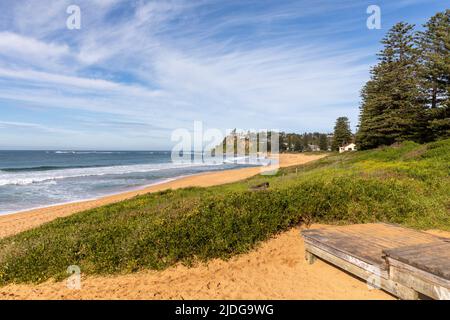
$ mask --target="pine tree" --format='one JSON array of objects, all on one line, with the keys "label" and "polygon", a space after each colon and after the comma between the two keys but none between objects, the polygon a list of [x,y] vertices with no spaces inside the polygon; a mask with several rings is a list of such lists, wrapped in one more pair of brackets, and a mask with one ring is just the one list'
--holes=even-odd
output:
[{"label": "pine tree", "polygon": [[339,147],[351,142],[352,140],[352,133],[350,128],[349,119],[346,117],[339,117],[336,121],[336,123],[334,129],[334,136],[332,146],[332,150],[336,150],[335,151],[339,150]]},{"label": "pine tree", "polygon": [[321,151],[327,151],[328,149],[328,142],[327,135],[325,134],[320,134],[319,137],[319,147]]},{"label": "pine tree", "polygon": [[429,140],[433,140],[440,137],[450,137],[450,10],[435,14],[424,26],[424,31],[419,33],[418,45],[421,53],[421,70],[420,74],[422,82],[421,84],[425,97],[424,103],[428,109],[429,128],[430,130]]},{"label": "pine tree", "polygon": [[371,71],[371,78],[361,91],[362,102],[360,108],[360,121],[357,136],[358,149],[372,148],[382,145],[389,145],[396,142],[405,140],[422,141],[426,125],[425,109],[422,102],[422,97],[417,76],[419,68],[418,59],[418,51],[415,47],[415,38],[412,25],[401,22],[392,27],[382,41],[384,48],[379,54],[379,63]]}]

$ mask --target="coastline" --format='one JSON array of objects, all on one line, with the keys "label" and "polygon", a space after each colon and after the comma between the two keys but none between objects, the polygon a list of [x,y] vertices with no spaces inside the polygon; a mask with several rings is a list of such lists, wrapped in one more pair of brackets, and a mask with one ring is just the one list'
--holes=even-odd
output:
[{"label": "coastline", "polygon": [[[245,179],[258,174],[262,171],[271,171],[274,167],[268,166],[266,167],[250,167],[219,171],[215,171],[173,178],[173,180],[154,184],[133,190],[119,193],[98,198],[55,205],[12,213],[6,214],[0,216],[0,238],[9,236],[32,228],[47,222],[79,212],[129,199],[138,195],[170,189],[175,189],[189,187],[206,187],[234,182]],[[325,154],[312,155],[298,154],[280,154],[279,167],[285,167],[302,164],[322,158]]]},{"label": "coastline", "polygon": [[124,193],[143,190],[144,189],[158,185],[170,182],[190,176],[196,175],[195,173],[190,175],[183,175],[165,179],[160,180],[153,183],[140,186],[132,188],[128,188],[125,190],[120,191],[107,194],[105,194],[90,198],[75,200],[47,205],[38,206],[26,209],[18,210],[19,211],[4,212],[0,213],[0,217],[24,213],[30,212],[42,209],[48,209],[52,208],[76,203],[80,203],[99,200],[103,198],[108,197],[115,196]]},{"label": "coastline", "polygon": [[[73,300],[94,299],[98,300],[111,299],[115,300],[126,299],[150,300],[173,299],[204,299],[208,300],[225,299],[239,300],[243,299],[260,300],[274,299],[309,300],[323,299],[394,300],[394,297],[380,290],[370,290],[364,282],[319,259],[312,267],[304,258],[304,241],[299,235],[303,227],[295,227],[290,230],[277,235],[263,243],[250,252],[235,256],[227,261],[217,259],[191,266],[177,265],[161,271],[145,270],[123,275],[96,275],[82,276],[80,290],[68,289],[66,281],[50,280],[40,284],[13,284],[0,288],[0,299],[32,299]],[[324,225],[312,225],[311,228],[326,226]]]},{"label": "coastline", "polygon": [[[271,238],[259,244],[251,251],[234,256],[228,260],[213,259],[205,263],[198,262],[190,266],[178,264],[160,271],[145,269],[125,274],[91,275],[82,274],[80,290],[67,288],[67,281],[58,281],[53,279],[37,284],[10,284],[0,288],[0,299],[53,299],[57,300],[82,299],[158,299],[231,299],[235,300],[244,299],[274,299],[309,300],[324,299],[329,300],[344,299],[392,300],[396,298],[387,293],[367,286],[366,282],[346,273],[330,264],[319,259],[312,267],[304,258],[305,243],[299,232],[305,228],[328,227],[322,224],[314,224],[310,226],[301,225],[275,235]],[[259,173],[261,169],[253,167],[198,174],[148,188],[137,192],[142,193],[187,186],[205,186],[236,181]],[[301,155],[283,155],[281,161],[283,167],[315,160],[325,155],[308,156]],[[450,233],[437,230],[427,230],[426,232],[450,238]],[[18,218],[20,214],[12,215]]]}]

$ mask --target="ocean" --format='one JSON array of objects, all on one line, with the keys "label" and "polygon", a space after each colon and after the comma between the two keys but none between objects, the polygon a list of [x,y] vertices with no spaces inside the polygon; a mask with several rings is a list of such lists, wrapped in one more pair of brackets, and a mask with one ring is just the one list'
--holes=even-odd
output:
[{"label": "ocean", "polygon": [[207,161],[203,163],[172,163],[170,151],[0,151],[0,214],[4,214],[53,205],[97,198],[168,181],[184,176],[210,171],[224,170],[265,164],[264,161],[242,157],[230,159],[224,162],[214,163]]}]

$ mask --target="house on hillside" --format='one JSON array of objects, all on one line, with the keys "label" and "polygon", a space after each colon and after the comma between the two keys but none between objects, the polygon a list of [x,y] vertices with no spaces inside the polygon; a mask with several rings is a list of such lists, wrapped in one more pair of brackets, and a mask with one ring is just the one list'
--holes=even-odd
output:
[{"label": "house on hillside", "polygon": [[313,152],[320,151],[320,147],[318,145],[312,144],[308,144],[308,150],[313,151]]},{"label": "house on hillside", "polygon": [[356,145],[353,143],[352,143],[339,147],[339,153],[341,153],[349,151],[356,151],[357,149],[356,150]]}]

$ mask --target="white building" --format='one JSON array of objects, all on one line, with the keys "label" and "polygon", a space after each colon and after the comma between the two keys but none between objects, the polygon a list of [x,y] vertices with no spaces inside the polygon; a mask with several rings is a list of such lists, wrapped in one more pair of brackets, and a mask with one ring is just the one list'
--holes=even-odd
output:
[{"label": "white building", "polygon": [[308,149],[311,151],[315,152],[320,151],[320,147],[317,145],[312,144],[308,144]]},{"label": "white building", "polygon": [[356,150],[356,145],[354,143],[350,143],[350,144],[343,146],[342,145],[339,149],[339,153],[347,152],[348,151],[356,151],[357,149]]}]

